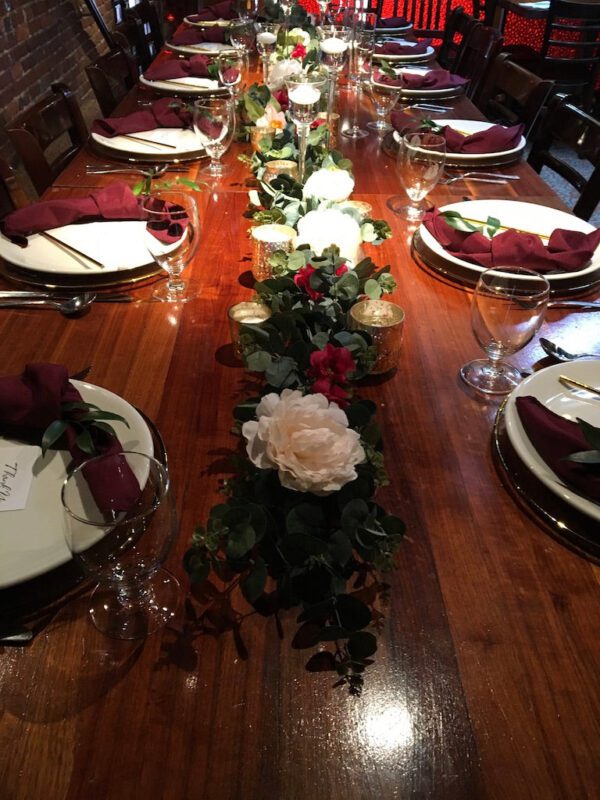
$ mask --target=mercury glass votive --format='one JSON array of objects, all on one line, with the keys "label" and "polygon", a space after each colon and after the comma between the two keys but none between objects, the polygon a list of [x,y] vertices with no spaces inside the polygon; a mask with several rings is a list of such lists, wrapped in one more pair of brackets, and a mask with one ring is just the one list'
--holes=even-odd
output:
[{"label": "mercury glass votive", "polygon": [[272,142],[273,135],[269,128],[265,127],[254,126],[250,130],[250,140],[253,153],[259,151],[259,146],[262,139],[267,138]]},{"label": "mercury glass votive", "polygon": [[337,146],[339,133],[340,115],[337,113],[332,112],[329,116],[327,112],[321,112],[317,115],[317,119],[325,120],[329,130],[329,147],[334,148]]},{"label": "mercury glass votive", "polygon": [[290,226],[279,224],[268,224],[254,227],[251,232],[252,242],[252,273],[258,282],[272,277],[272,268],[270,262],[271,256],[277,251],[291,252],[294,248],[296,237],[296,231]]},{"label": "mercury glass votive", "polygon": [[253,301],[244,301],[236,304],[228,308],[228,315],[231,338],[235,355],[238,359],[242,360],[243,355],[240,338],[240,333],[241,325],[246,324],[250,324],[259,325],[271,317],[271,311],[268,306],[262,303]]},{"label": "mercury glass votive", "polygon": [[288,175],[296,181],[299,179],[299,172],[297,162],[280,159],[267,162],[265,165],[265,170],[263,175],[263,179],[266,183],[270,183],[275,178],[281,175]]},{"label": "mercury glass votive", "polygon": [[391,302],[379,300],[365,300],[354,305],[349,311],[349,326],[351,330],[360,330],[369,334],[377,351],[377,358],[370,374],[383,374],[395,368],[398,364],[403,334],[403,328],[405,315],[403,309]]}]

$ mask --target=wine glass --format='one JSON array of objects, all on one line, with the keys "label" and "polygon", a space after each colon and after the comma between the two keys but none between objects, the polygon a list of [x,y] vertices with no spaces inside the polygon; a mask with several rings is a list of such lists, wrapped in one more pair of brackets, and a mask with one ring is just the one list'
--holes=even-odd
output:
[{"label": "wine glass", "polygon": [[401,88],[398,86],[392,86],[376,81],[372,72],[368,79],[365,83],[368,95],[371,101],[376,114],[376,120],[367,122],[367,128],[376,132],[378,136],[382,136],[392,128],[387,119],[397,102],[400,95]]},{"label": "wine glass", "polygon": [[255,23],[256,33],[256,45],[262,61],[263,75],[263,82],[266,86],[268,82],[269,61],[271,54],[275,52],[280,25],[279,23]]},{"label": "wine glass", "polygon": [[292,120],[296,126],[299,144],[299,159],[298,166],[300,183],[304,181],[307,144],[310,126],[317,118],[322,91],[326,81],[325,76],[316,72],[294,74],[286,79],[286,84],[288,91],[289,109]]},{"label": "wine glass", "polygon": [[[341,133],[348,138],[357,139],[366,137],[369,133],[358,126],[358,108],[362,81],[371,71],[371,62],[375,41],[374,21],[377,15],[371,14],[360,14],[356,23],[354,38],[352,43],[350,56],[349,77],[354,89],[353,124]],[[366,24],[364,29],[359,28],[361,24]],[[367,19],[373,17],[373,22]]]},{"label": "wine glass", "polygon": [[176,579],[161,568],[177,532],[176,512],[167,468],[153,457],[137,452],[122,452],[103,455],[87,460],[73,470],[65,480],[61,492],[61,499],[66,518],[65,537],[69,549],[86,574],[99,582],[91,597],[89,611],[93,623],[102,632],[115,638],[126,639],[142,638],[159,628],[174,615],[178,603],[179,585]]},{"label": "wine glass", "polygon": [[249,63],[249,58],[255,39],[255,33],[254,24],[251,19],[240,17],[231,20],[228,28],[230,41],[233,47],[241,52],[244,56],[246,63]]},{"label": "wine glass", "polygon": [[542,323],[549,298],[550,287],[546,277],[532,270],[520,267],[499,267],[487,270],[480,275],[472,300],[471,313],[472,328],[476,339],[487,355],[488,359],[477,359],[463,366],[460,371],[461,378],[471,387],[486,394],[508,394],[522,379],[522,375],[515,367],[502,360],[504,356],[513,354],[524,347],[538,331]]},{"label": "wine glass", "polygon": [[217,64],[219,77],[221,84],[229,90],[231,97],[235,99],[239,93],[245,65],[244,55],[239,51],[218,55]]},{"label": "wine glass", "polygon": [[192,193],[179,190],[158,189],[142,199],[141,204],[147,224],[144,233],[146,247],[154,259],[168,274],[167,284],[153,291],[153,299],[165,302],[187,302],[195,295],[186,290],[186,283],[181,277],[183,270],[193,257],[197,249],[199,238],[199,217],[196,201]]},{"label": "wine glass", "polygon": [[421,220],[424,214],[424,208],[420,203],[437,184],[443,173],[446,151],[446,143],[444,138],[437,134],[404,130],[401,134],[397,164],[400,180],[411,203],[394,210],[398,214],[411,222],[417,222]]},{"label": "wine glass", "polygon": [[221,157],[227,150],[233,137],[235,123],[234,108],[234,101],[230,98],[207,97],[197,100],[194,104],[194,129],[201,144],[211,158],[210,166],[204,168],[201,172],[215,178],[219,178],[227,172],[228,168],[220,162]]}]

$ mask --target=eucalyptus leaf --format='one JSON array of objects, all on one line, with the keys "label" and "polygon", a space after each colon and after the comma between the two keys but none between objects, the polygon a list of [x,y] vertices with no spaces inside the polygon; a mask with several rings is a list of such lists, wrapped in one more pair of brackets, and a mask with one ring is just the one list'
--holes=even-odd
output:
[{"label": "eucalyptus leaf", "polygon": [[371,300],[378,300],[382,294],[382,290],[377,280],[370,279],[366,281],[364,287],[364,291]]},{"label": "eucalyptus leaf", "polygon": [[265,351],[261,350],[248,355],[246,359],[246,365],[249,370],[253,372],[263,372],[271,366],[273,359],[271,355]]},{"label": "eucalyptus leaf", "polygon": [[268,575],[267,569],[262,559],[257,559],[252,569],[244,579],[240,583],[241,590],[246,600],[252,604],[263,594],[264,589]]},{"label": "eucalyptus leaf", "polygon": [[372,633],[365,631],[359,631],[352,634],[348,640],[347,646],[350,656],[355,660],[360,660],[371,657],[377,650],[377,643],[376,638]]},{"label": "eucalyptus leaf", "polygon": [[47,451],[65,432],[69,424],[66,420],[56,420],[48,426],[44,432],[41,443],[42,455],[45,455]]}]

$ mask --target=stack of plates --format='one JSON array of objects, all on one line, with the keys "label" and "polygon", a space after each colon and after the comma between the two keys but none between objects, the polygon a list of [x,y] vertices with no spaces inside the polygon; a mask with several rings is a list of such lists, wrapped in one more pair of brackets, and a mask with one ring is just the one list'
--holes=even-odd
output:
[{"label": "stack of plates", "polygon": [[201,54],[215,56],[223,54],[233,54],[237,51],[230,44],[206,42],[195,45],[176,45],[167,41],[165,46],[171,51],[185,55],[197,55]]},{"label": "stack of plates", "polygon": [[[203,148],[199,146],[198,138],[192,130],[186,130],[175,128],[160,128],[147,131],[142,131],[126,136],[105,137],[92,131],[91,140],[94,151],[106,157],[132,163],[146,163],[177,162],[195,160],[205,155]],[[140,139],[146,139],[148,143],[143,143]]]},{"label": "stack of plates", "polygon": [[[375,52],[373,56],[375,60],[384,61],[392,63],[413,63],[426,62],[432,60],[435,55],[435,50],[432,46],[428,46],[425,53],[411,55],[410,53],[399,55],[393,55],[379,54]],[[391,37],[386,37],[391,41],[397,42],[406,46],[416,46],[418,42],[413,42]],[[380,43],[386,40],[382,39]]]}]

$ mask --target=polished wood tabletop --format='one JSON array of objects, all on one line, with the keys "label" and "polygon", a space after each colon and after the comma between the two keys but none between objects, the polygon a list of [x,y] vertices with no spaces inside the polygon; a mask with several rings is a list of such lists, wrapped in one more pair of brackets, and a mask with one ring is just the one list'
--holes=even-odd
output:
[{"label": "polished wood tabletop", "polygon": [[[389,575],[378,649],[360,698],[333,687],[334,675],[306,671],[307,651],[291,648],[296,614],[282,613],[279,623],[254,613],[237,594],[230,600],[239,613],[226,633],[192,626],[186,600],[179,621],[141,642],[114,641],[99,634],[86,617],[86,591],[77,592],[28,647],[0,647],[0,797],[7,800],[115,800],[141,798],[156,800],[361,800],[386,798],[579,800],[598,797],[600,722],[598,685],[599,568],[551,537],[505,486],[492,456],[491,435],[499,400],[477,397],[460,382],[458,368],[480,353],[470,325],[470,290],[442,279],[414,261],[410,248],[412,229],[388,209],[390,198],[402,193],[394,164],[374,134],[355,143],[340,139],[343,152],[354,161],[357,199],[367,200],[391,225],[394,238],[367,252],[380,264],[390,263],[398,287],[392,298],[406,310],[405,336],[399,367],[392,377],[367,380],[358,391],[377,402],[391,484],[377,496],[382,505],[405,520],[408,532]],[[88,315],[72,320],[51,311],[19,309],[0,311],[0,362],[3,374],[18,374],[29,361],[61,362],[72,373],[92,364],[89,380],[118,394],[153,418],[166,442],[180,522],[179,536],[166,565],[189,591],[181,560],[194,528],[217,500],[225,459],[238,440],[231,434],[233,406],[255,382],[231,356],[226,311],[231,303],[250,296],[248,220],[243,217],[249,172],[235,157],[249,145],[235,145],[225,158],[233,172],[200,193],[201,247],[186,275],[198,298],[182,306],[148,302],[150,287],[132,288],[136,301],[130,304],[95,304]],[[430,200],[438,205],[465,197],[516,198],[561,208],[561,203],[525,163],[503,168],[521,177],[507,186],[460,182],[432,191]],[[541,333],[573,350],[600,350],[598,315],[556,309],[549,312]],[[46,196],[71,196],[113,179],[84,175],[92,152],[83,152]],[[525,372],[547,365],[536,339],[512,360]],[[479,116],[467,99],[456,102],[456,117]],[[228,603],[213,597],[215,616],[230,614]],[[365,102],[361,122],[372,114]]]}]

